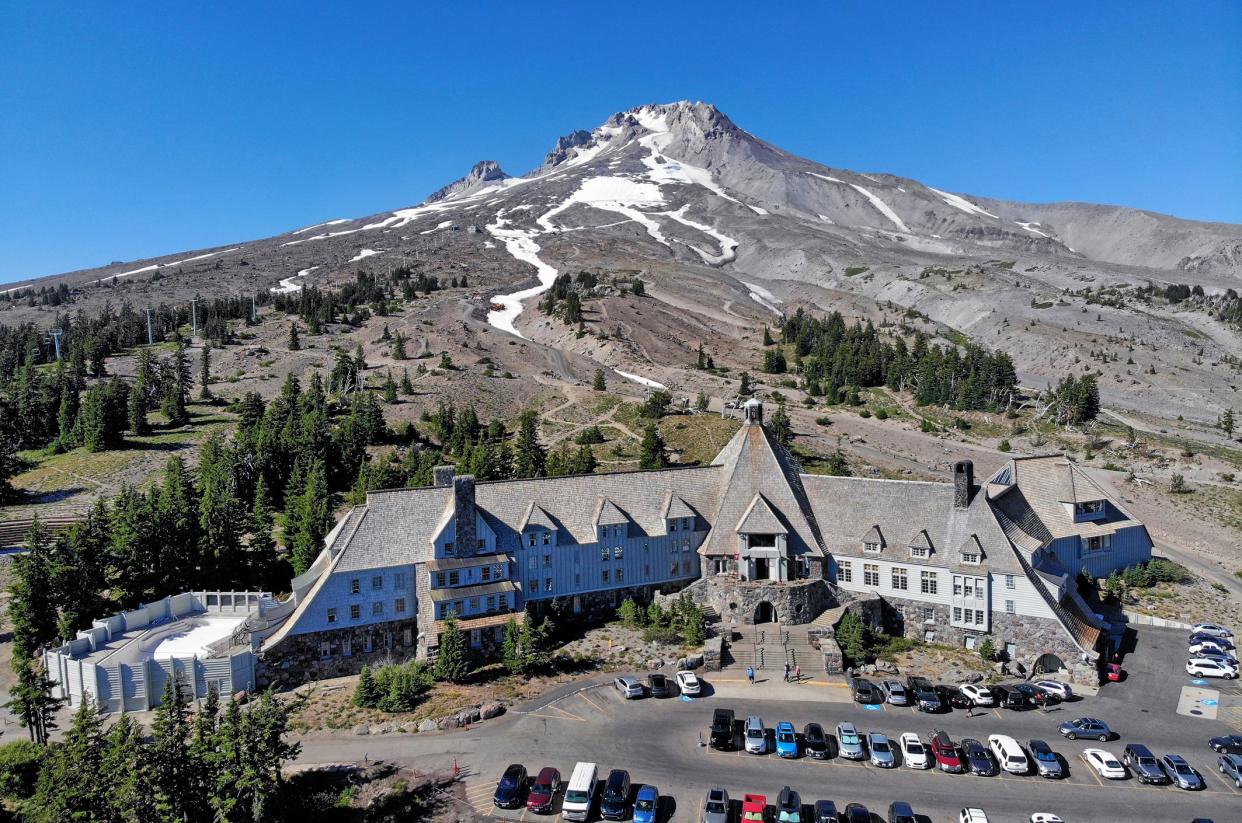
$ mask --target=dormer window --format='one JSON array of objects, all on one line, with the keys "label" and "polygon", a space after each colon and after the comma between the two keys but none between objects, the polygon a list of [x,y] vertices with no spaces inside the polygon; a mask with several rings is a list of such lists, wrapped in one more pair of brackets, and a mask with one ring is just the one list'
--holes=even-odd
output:
[{"label": "dormer window", "polygon": [[977,553],[962,553],[962,561],[964,564],[975,565],[979,565],[981,561],[981,556]]},{"label": "dormer window", "polygon": [[910,556],[913,558],[920,558],[924,559],[928,557],[930,553],[928,548],[919,546],[912,546],[910,549]]},{"label": "dormer window", "polygon": [[1102,519],[1106,514],[1106,501],[1102,500],[1094,500],[1074,503],[1074,517],[1075,521],[1089,521]]},{"label": "dormer window", "polygon": [[876,554],[880,553],[881,547],[878,542],[868,541],[863,543],[864,552]]}]

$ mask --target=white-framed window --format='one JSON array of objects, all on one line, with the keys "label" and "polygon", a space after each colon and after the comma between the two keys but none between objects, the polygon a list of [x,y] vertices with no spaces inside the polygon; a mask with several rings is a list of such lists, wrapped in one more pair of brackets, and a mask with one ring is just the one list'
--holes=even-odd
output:
[{"label": "white-framed window", "polygon": [[360,578],[353,578],[350,582],[350,590],[351,594],[359,594],[361,586],[360,582]]},{"label": "white-framed window", "polygon": [[542,545],[550,545],[551,541],[551,533],[545,530],[542,534]]},{"label": "white-framed window", "polygon": [[977,553],[962,553],[962,562],[965,564],[978,565],[981,561],[980,555]]},{"label": "white-framed window", "polygon": [[907,571],[904,567],[892,567],[891,583],[892,587],[895,590],[905,591],[908,590]]},{"label": "white-framed window", "polygon": [[451,570],[448,574],[449,579],[448,582],[450,587],[454,587],[460,584],[460,574],[458,570]]},{"label": "white-framed window", "polygon": [[963,577],[954,575],[953,580],[953,596],[963,596]]},{"label": "white-framed window", "polygon": [[350,615],[351,619],[356,620],[361,619],[361,608],[360,604],[352,604],[350,607]]},{"label": "white-framed window", "polygon": [[1111,535],[1100,535],[1089,537],[1083,539],[1083,548],[1085,552],[1091,552],[1106,551],[1111,548]]},{"label": "white-framed window", "polygon": [[879,587],[879,566],[875,564],[864,564],[864,585],[875,587]]},{"label": "white-framed window", "polygon": [[935,612],[933,608],[923,608],[923,623],[934,624],[935,622]]},{"label": "white-framed window", "polygon": [[910,556],[913,558],[927,558],[929,555],[929,550],[925,547],[918,547],[912,546],[910,549]]},{"label": "white-framed window", "polygon": [[493,594],[486,597],[486,607],[487,611],[491,612],[496,610],[497,606],[497,596]]},{"label": "white-framed window", "polygon": [[472,597],[469,601],[469,608],[471,613],[477,613],[479,609],[479,605],[480,601],[478,597]]},{"label": "white-framed window", "polygon": [[1014,600],[1005,600],[1005,609],[1006,613],[1013,614],[1016,612]]},{"label": "white-framed window", "polygon": [[679,519],[675,518],[669,520],[669,531],[674,532],[678,530],[679,526]]},{"label": "white-framed window", "polygon": [[394,609],[395,613],[400,614],[405,613],[406,607],[406,602],[405,598],[397,598],[394,602]]},{"label": "white-framed window", "polygon": [[528,555],[528,568],[533,569],[538,567],[539,560],[539,556],[533,553]]},{"label": "white-framed window", "polygon": [[975,620],[976,624],[983,625],[985,622],[985,612],[982,610],[975,610]]},{"label": "white-framed window", "polygon": [[331,642],[326,640],[321,642],[320,653],[321,659],[326,660],[331,658]]},{"label": "white-framed window", "polygon": [[444,553],[447,555],[453,555],[455,552],[455,547],[453,541],[446,541],[444,545]]},{"label": "white-framed window", "polygon": [[1005,587],[1012,590],[1016,588],[1016,580],[1015,575],[1011,574],[1005,574]]},{"label": "white-framed window", "polygon": [[843,561],[838,561],[838,578],[839,582],[849,583],[852,582],[852,566],[849,562]]},{"label": "white-framed window", "polygon": [[1102,514],[1105,510],[1105,500],[1083,501],[1075,504],[1075,515],[1081,517],[1087,517]]},{"label": "white-framed window", "polygon": [[959,607],[953,607],[952,614],[954,622],[962,622],[962,609]]},{"label": "white-framed window", "polygon": [[623,558],[624,552],[624,548],[619,545],[613,548],[613,558],[618,560]]},{"label": "white-framed window", "polygon": [[553,577],[544,577],[544,592],[551,592],[553,589]]},{"label": "white-framed window", "polygon": [[327,615],[326,619],[328,624],[333,624],[337,622],[337,608],[327,608]]},{"label": "white-framed window", "polygon": [[977,637],[973,635],[969,635],[964,638],[964,645],[967,650],[975,650],[977,643]]},{"label": "white-framed window", "polygon": [[611,553],[610,547],[605,546],[601,546],[601,561],[606,562],[610,559]]},{"label": "white-framed window", "polygon": [[880,543],[872,541],[868,541],[863,543],[864,552],[875,554],[881,551]]},{"label": "white-framed window", "polygon": [[920,587],[921,593],[934,595],[938,593],[938,581],[936,573],[931,571],[921,571],[920,576]]},{"label": "white-framed window", "polygon": [[528,542],[528,546],[533,547],[536,545],[536,534],[533,532],[528,532],[527,536]]}]

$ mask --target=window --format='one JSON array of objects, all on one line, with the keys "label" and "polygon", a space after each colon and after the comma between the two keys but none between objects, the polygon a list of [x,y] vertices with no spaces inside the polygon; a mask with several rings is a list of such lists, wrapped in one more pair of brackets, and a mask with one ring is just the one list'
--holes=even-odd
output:
[{"label": "window", "polygon": [[491,576],[492,568],[489,566],[485,566],[480,568],[481,579],[483,582],[487,582],[491,580]]},{"label": "window", "polygon": [[394,602],[394,611],[398,614],[403,614],[406,610],[406,602],[405,598],[397,598]]},{"label": "window", "polygon": [[351,619],[356,620],[360,619],[361,615],[361,608],[359,604],[352,604],[350,607],[350,615]]},{"label": "window", "polygon": [[622,546],[615,546],[613,550],[613,557],[618,560],[623,558],[624,551]]},{"label": "window", "polygon": [[1012,590],[1016,588],[1016,582],[1015,575],[1011,574],[1005,574],[1005,587]]},{"label": "window", "polygon": [[669,527],[669,532],[674,532],[678,530],[679,526],[679,520],[675,518],[670,520]]},{"label": "window", "polygon": [[913,558],[925,558],[929,556],[929,550],[925,547],[910,547],[910,556]]},{"label": "window", "polygon": [[607,562],[610,558],[610,548],[606,546],[601,547],[601,561]]},{"label": "window", "polygon": [[1111,544],[1111,535],[1100,535],[1087,538],[1083,541],[1084,545],[1084,550],[1089,552],[1110,550]]},{"label": "window", "polygon": [[543,558],[543,564],[544,568],[551,568],[553,565],[553,555],[550,553],[544,553]]},{"label": "window", "polygon": [[532,553],[528,555],[528,568],[533,569],[537,568],[539,560],[538,555]]},{"label": "window", "polygon": [[553,589],[553,577],[544,577],[544,592],[551,592]]},{"label": "window", "polygon": [[350,584],[351,594],[360,594],[360,578],[352,578]]},{"label": "window", "polygon": [[688,575],[691,571],[691,564],[689,560],[683,560],[681,564],[681,571],[683,575]]},{"label": "window", "polygon": [[1100,500],[1088,501],[1075,504],[1075,512],[1076,516],[1091,516],[1101,514],[1105,511],[1105,501]]},{"label": "window", "polygon": [[683,530],[689,531],[693,530],[693,518],[683,518]]},{"label": "window", "polygon": [[405,572],[394,572],[393,583],[394,589],[402,590],[406,588]]},{"label": "window", "polygon": [[959,576],[953,576],[953,595],[959,597],[963,595],[963,578]]},{"label": "window", "polygon": [[1005,600],[1005,611],[1010,614],[1014,614],[1016,610],[1015,607],[1015,602],[1012,600]]},{"label": "window", "polygon": [[962,553],[962,562],[965,564],[972,564],[976,565],[980,563],[980,555],[977,553]]},{"label": "window", "polygon": [[341,647],[341,652],[343,656],[348,657],[352,656],[352,639],[347,635],[342,638]]},{"label": "window", "polygon": [[382,590],[383,584],[383,579],[381,575],[377,575],[372,577],[371,585],[373,590]]},{"label": "window", "polygon": [[370,633],[367,633],[364,638],[364,653],[369,654],[373,652],[373,639]]},{"label": "window", "polygon": [[477,629],[472,629],[470,633],[470,644],[472,648],[480,648],[482,644],[481,634],[481,630]]},{"label": "window", "polygon": [[975,613],[976,618],[975,621],[977,624],[982,625],[985,623],[985,615],[984,611],[980,610],[976,610]]},{"label": "window", "polygon": [[407,646],[407,647],[411,645],[413,641],[413,634],[412,629],[407,628],[403,632],[403,645]]},{"label": "window", "polygon": [[604,584],[610,582],[610,570],[605,569],[601,571],[601,580]]},{"label": "window", "polygon": [[533,547],[536,545],[536,535],[533,531],[527,534],[528,542],[528,546]]},{"label": "window", "polygon": [[839,561],[838,566],[838,581],[841,582],[848,583],[852,582],[852,567],[850,563],[842,561]]},{"label": "window", "polygon": [[873,542],[869,541],[864,543],[864,551],[868,553],[879,553],[881,548],[879,542]]},{"label": "window", "polygon": [[934,609],[930,608],[923,608],[923,623],[935,623],[935,613]]},{"label": "window", "polygon": [[451,570],[449,573],[449,586],[455,586],[459,585],[460,581],[460,572],[457,570]]},{"label": "window", "polygon": [[372,616],[378,616],[383,615],[384,611],[384,606],[383,601],[376,601],[372,603]]},{"label": "window", "polygon": [[488,612],[495,611],[497,607],[497,599],[496,595],[488,595],[486,598],[486,609]]},{"label": "window", "polygon": [[444,588],[446,580],[444,572],[436,572],[435,575],[435,588]]},{"label": "window", "polygon": [[500,564],[493,565],[493,574],[496,579],[501,579],[505,578],[506,574],[506,569],[504,565]]},{"label": "window", "polygon": [[477,550],[482,550],[486,549],[487,545],[485,537],[480,537],[477,541]]},{"label": "window", "polygon": [[454,544],[451,540],[444,543],[444,552],[446,555],[450,555],[454,554],[455,550]]},{"label": "window", "polygon": [[479,604],[480,602],[478,597],[472,597],[469,602],[469,607],[470,613],[477,613],[479,609]]},{"label": "window", "polygon": [[938,584],[936,572],[922,571],[920,575],[921,593],[934,595],[938,593]]},{"label": "window", "polygon": [[962,622],[962,609],[959,607],[954,607],[952,612],[953,622]]},{"label": "window", "polygon": [[581,574],[576,572],[574,576],[574,586],[581,586]]},{"label": "window", "polygon": [[864,585],[868,586],[879,587],[879,566],[875,564],[864,564]]},{"label": "window", "polygon": [[337,608],[327,608],[327,623],[332,624],[337,622]]},{"label": "window", "polygon": [[691,551],[691,540],[687,539],[683,541],[682,550],[683,552],[687,552]]},{"label": "window", "polygon": [[892,568],[892,578],[891,583],[894,590],[906,591],[908,589],[907,576],[907,569],[899,567]]},{"label": "window", "polygon": [[669,576],[676,576],[678,573],[678,564],[675,560],[670,562]]},{"label": "window", "polygon": [[330,641],[322,641],[321,644],[320,655],[321,659],[326,660],[331,658],[331,645]]},{"label": "window", "polygon": [[615,569],[615,579],[617,583],[623,582],[624,578],[624,569],[620,567]]}]

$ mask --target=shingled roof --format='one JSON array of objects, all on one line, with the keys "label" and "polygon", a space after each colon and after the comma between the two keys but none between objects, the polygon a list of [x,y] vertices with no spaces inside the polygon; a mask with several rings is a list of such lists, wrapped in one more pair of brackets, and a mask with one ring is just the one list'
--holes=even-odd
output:
[{"label": "shingled roof", "polygon": [[[1031,551],[1057,538],[1079,535],[1086,537],[1112,533],[1121,528],[1140,525],[1081,469],[1061,454],[1012,459],[988,480],[988,492],[1006,534],[1018,545]],[[1109,514],[1102,520],[1086,520],[1075,523],[1069,504],[1109,499]]]},{"label": "shingled roof", "polygon": [[711,519],[713,527],[700,550],[704,555],[728,556],[737,553],[736,524],[740,524],[757,495],[761,495],[787,532],[787,547],[792,553],[822,555],[824,550],[815,518],[807,499],[798,467],[789,452],[772,438],[761,424],[744,424],[711,464],[719,469],[718,504]]}]

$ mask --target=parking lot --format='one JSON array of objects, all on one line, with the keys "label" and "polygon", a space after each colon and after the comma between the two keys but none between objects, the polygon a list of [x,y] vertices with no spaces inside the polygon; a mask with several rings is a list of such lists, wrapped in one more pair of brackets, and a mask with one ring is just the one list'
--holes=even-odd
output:
[{"label": "parking lot", "polygon": [[[1221,777],[1207,738],[1233,731],[1224,720],[1232,701],[1242,702],[1236,683],[1209,682],[1220,694],[1221,716],[1216,719],[1176,714],[1180,693],[1191,681],[1183,673],[1185,632],[1144,629],[1137,650],[1127,660],[1127,680],[1103,687],[1100,694],[1044,710],[978,710],[972,718],[963,710],[931,715],[891,705],[865,707],[851,702],[844,688],[722,685],[737,674],[720,673],[721,687],[697,699],[624,700],[608,683],[538,701],[497,722],[463,733],[414,737],[418,748],[437,743],[470,770],[464,804],[490,819],[528,821],[541,818],[524,810],[497,810],[490,805],[497,778],[509,763],[523,763],[532,775],[542,766],[556,766],[566,781],[576,761],[596,762],[601,782],[612,768],[628,769],[634,785],[654,784],[661,792],[661,820],[697,820],[707,788],[721,785],[737,803],[745,792],[763,793],[773,805],[783,785],[797,789],[808,806],[818,799],[864,803],[879,821],[893,800],[909,801],[924,822],[952,821],[963,806],[982,806],[993,821],[1027,821],[1033,812],[1057,812],[1067,821],[1188,820],[1199,816],[1221,822],[1242,820],[1242,792]],[[882,769],[833,757],[823,761],[717,751],[704,745],[714,708],[732,708],[739,723],[749,714],[759,714],[768,728],[787,720],[800,732],[807,722],[817,722],[832,735],[838,722],[852,721],[860,733],[880,731],[894,740],[909,730],[926,742],[934,729],[944,729],[958,744],[966,736],[986,743],[990,734],[1007,734],[1024,745],[1032,738],[1046,740],[1061,757],[1068,776],[1060,780],[1004,774],[988,777],[907,768]],[[1143,742],[1158,755],[1181,753],[1205,780],[1205,789],[1196,792],[1101,778],[1079,758],[1084,749],[1101,746],[1119,757],[1127,742]],[[1065,740],[1057,731],[1058,724],[1082,715],[1103,718],[1117,735],[1107,743]]]}]

